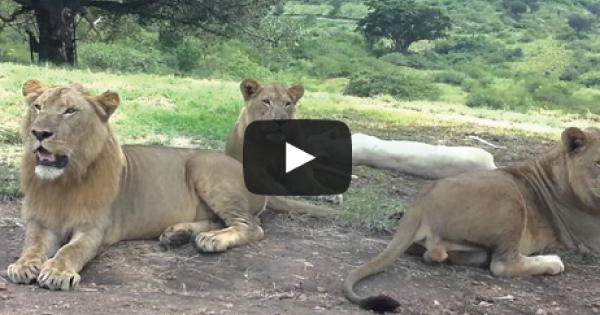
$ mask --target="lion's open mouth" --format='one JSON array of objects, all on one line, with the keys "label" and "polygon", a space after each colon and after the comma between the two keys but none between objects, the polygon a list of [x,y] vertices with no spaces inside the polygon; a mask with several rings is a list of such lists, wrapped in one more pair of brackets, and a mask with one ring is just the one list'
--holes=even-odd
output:
[{"label": "lion's open mouth", "polygon": [[58,168],[60,169],[66,167],[68,163],[68,157],[65,155],[56,155],[52,153],[43,147],[41,145],[36,151],[37,163],[38,165]]}]

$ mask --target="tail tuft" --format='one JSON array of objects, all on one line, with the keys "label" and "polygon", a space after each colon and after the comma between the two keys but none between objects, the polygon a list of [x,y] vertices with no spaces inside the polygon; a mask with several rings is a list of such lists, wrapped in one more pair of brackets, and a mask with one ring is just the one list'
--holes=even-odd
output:
[{"label": "tail tuft", "polygon": [[393,312],[400,306],[399,302],[392,298],[384,295],[377,295],[379,296],[369,297],[361,301],[359,305],[362,308],[366,310],[370,310],[374,312],[379,314],[383,314]]}]

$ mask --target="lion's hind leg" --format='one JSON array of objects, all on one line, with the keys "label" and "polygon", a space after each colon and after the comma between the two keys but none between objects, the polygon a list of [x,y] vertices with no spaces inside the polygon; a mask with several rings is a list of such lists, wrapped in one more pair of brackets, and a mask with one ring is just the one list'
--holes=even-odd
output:
[{"label": "lion's hind leg", "polygon": [[160,242],[167,248],[184,245],[188,243],[201,233],[219,229],[223,229],[224,225],[222,221],[203,220],[202,221],[187,223],[179,223],[166,229],[159,238]]}]

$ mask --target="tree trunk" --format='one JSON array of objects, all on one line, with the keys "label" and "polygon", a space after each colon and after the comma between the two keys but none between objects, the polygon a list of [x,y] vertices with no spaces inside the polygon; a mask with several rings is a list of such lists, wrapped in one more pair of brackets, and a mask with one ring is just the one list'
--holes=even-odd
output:
[{"label": "tree trunk", "polygon": [[75,58],[75,42],[74,21],[77,10],[80,7],[75,5],[79,1],[51,0],[40,0],[33,3],[33,7],[39,32],[39,56],[38,61],[41,63],[49,62],[56,65],[74,65],[76,61]]}]

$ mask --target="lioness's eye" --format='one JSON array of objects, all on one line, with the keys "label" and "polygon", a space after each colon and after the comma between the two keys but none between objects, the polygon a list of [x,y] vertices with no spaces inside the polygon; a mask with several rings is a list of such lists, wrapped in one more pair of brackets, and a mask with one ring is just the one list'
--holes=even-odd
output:
[{"label": "lioness's eye", "polygon": [[76,111],[77,113],[77,109],[72,107],[71,108],[67,108],[64,113],[66,115],[71,115],[75,113]]},{"label": "lioness's eye", "polygon": [[286,104],[286,107],[288,107],[292,106],[292,103],[288,101]]},{"label": "lioness's eye", "polygon": [[39,112],[41,109],[41,105],[39,104],[34,104],[33,107],[36,112]]},{"label": "lioness's eye", "polygon": [[271,106],[271,101],[267,99],[263,100],[262,99],[262,103],[266,106]]}]

